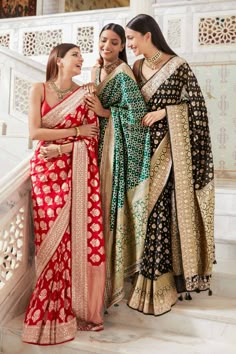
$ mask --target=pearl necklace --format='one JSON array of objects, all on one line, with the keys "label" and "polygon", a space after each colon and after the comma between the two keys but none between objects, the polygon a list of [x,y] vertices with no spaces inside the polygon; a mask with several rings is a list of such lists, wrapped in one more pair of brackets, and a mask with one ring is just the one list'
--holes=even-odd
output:
[{"label": "pearl necklace", "polygon": [[122,61],[119,57],[118,59],[113,62],[114,63],[105,64],[104,66],[104,64],[100,67],[105,71],[107,75],[111,73],[115,68],[121,64]]},{"label": "pearl necklace", "polygon": [[54,81],[50,81],[49,83],[51,87],[56,93],[59,100],[61,100],[65,97],[64,96],[73,91],[73,87],[74,83],[72,81],[72,84],[70,88],[66,89],[59,89],[56,85]]},{"label": "pearl necklace", "polygon": [[148,58],[146,56],[144,62],[146,66],[153,70],[157,69],[157,65],[160,61],[162,57],[163,53],[162,52],[158,50],[156,54],[152,57]]}]

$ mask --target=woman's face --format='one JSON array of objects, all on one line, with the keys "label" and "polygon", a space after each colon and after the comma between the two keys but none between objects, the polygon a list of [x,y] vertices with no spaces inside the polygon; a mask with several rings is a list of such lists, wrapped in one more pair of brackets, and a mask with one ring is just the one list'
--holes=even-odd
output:
[{"label": "woman's face", "polygon": [[121,43],[121,39],[118,34],[111,30],[104,30],[101,34],[99,40],[99,52],[104,61],[113,62],[118,59],[119,55],[119,53],[123,50],[124,46],[125,45]]},{"label": "woman's face", "polygon": [[143,54],[144,54],[144,50],[146,43],[147,45],[146,34],[144,35],[139,32],[132,30],[127,27],[126,28],[125,30],[126,34],[127,46],[132,50],[135,56],[137,56]]},{"label": "woman's face", "polygon": [[61,60],[62,66],[64,71],[68,72],[73,76],[79,75],[81,72],[82,64],[84,60],[78,47],[73,47],[75,48],[70,49]]}]

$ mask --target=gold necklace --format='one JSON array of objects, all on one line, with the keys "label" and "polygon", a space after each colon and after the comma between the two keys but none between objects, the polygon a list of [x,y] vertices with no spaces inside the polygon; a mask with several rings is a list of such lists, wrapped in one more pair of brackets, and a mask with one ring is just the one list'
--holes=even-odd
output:
[{"label": "gold necklace", "polygon": [[73,83],[74,85],[73,81],[71,87],[67,89],[60,89],[56,86],[55,81],[51,81],[49,82],[51,87],[56,93],[59,100],[62,100],[66,94],[70,93],[71,91],[72,93],[73,87]]},{"label": "gold necklace", "polygon": [[106,64],[104,65],[103,63],[102,67],[107,74],[107,75],[111,73],[117,66],[119,66],[122,61],[119,57],[117,60],[112,63]]},{"label": "gold necklace", "polygon": [[146,56],[144,62],[146,66],[153,70],[157,69],[157,65],[160,61],[162,57],[163,53],[162,52],[158,50],[156,54],[152,57],[148,58]]}]

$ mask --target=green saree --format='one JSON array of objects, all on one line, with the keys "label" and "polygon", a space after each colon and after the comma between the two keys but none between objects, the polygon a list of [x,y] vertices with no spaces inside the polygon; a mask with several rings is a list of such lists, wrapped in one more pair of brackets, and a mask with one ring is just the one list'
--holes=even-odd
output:
[{"label": "green saree", "polygon": [[124,279],[138,271],[142,254],[146,231],[148,212],[148,199],[150,164],[150,141],[149,130],[141,125],[141,120],[147,111],[146,106],[130,67],[123,62],[101,83],[99,83],[100,68],[97,73],[98,95],[103,107],[111,110],[111,115],[108,119],[100,117],[100,131],[99,154],[103,216],[104,231],[106,254],[106,277],[105,306],[108,307],[124,298]]}]

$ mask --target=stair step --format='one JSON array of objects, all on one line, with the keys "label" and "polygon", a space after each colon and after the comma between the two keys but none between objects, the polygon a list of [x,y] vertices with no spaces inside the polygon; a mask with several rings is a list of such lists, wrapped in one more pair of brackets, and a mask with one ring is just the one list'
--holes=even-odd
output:
[{"label": "stair step", "polygon": [[[225,239],[225,240],[215,238],[216,254],[216,259],[218,262],[218,259],[223,260],[236,260],[236,240]],[[236,268],[235,270],[235,275],[236,273]]]},{"label": "stair step", "polygon": [[235,354],[236,336],[236,300],[216,297],[215,296],[209,297],[204,294],[199,294],[195,296],[193,301],[187,301],[179,302],[173,307],[171,312],[162,316],[157,317],[151,316],[146,316],[136,311],[131,310],[123,300],[118,307],[113,307],[109,310],[109,314],[105,316],[105,331],[96,333],[90,332],[79,332],[74,341],[60,345],[47,347],[43,347],[26,344],[21,342],[21,328],[23,316],[18,317],[10,322],[5,328],[2,336],[3,340],[2,346],[4,354],[73,354],[77,353],[82,354],[113,354],[117,353],[136,354],[188,354],[192,353],[197,354],[222,354],[222,352],[229,354]]},{"label": "stair step", "polygon": [[211,283],[211,287],[213,291],[214,294],[218,296],[223,296],[228,298],[232,298],[236,299],[236,275],[234,274],[230,274],[219,272],[213,272],[213,275]]}]

